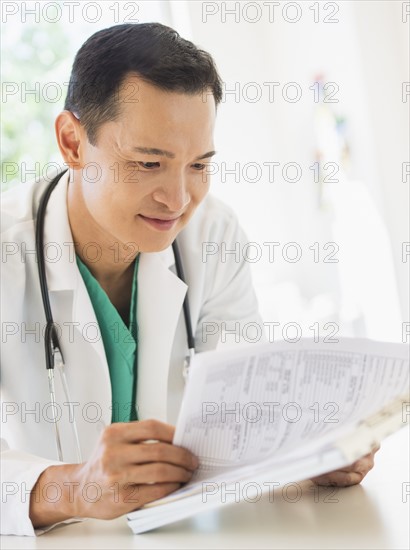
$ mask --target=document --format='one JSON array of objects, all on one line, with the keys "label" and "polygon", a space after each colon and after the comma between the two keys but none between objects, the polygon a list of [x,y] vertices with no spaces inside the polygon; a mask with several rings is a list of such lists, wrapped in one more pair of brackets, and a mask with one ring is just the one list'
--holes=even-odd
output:
[{"label": "document", "polygon": [[234,349],[197,354],[192,362],[178,419],[173,443],[188,449],[199,458],[200,464],[189,483],[165,498],[155,501],[128,515],[129,524],[134,533],[140,533],[226,503],[241,501],[241,485],[250,484],[265,493],[281,483],[298,482],[350,464],[367,453],[384,438],[407,424],[410,418],[409,365],[409,348],[404,344],[385,343],[362,339],[343,338],[336,343],[317,343],[303,339],[296,343],[251,344]]}]

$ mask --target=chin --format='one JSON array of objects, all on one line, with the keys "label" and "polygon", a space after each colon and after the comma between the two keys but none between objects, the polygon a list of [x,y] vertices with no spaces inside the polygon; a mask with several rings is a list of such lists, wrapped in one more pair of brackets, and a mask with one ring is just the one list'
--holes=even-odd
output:
[{"label": "chin", "polygon": [[173,233],[172,236],[165,236],[165,235],[161,238],[149,238],[145,240],[141,244],[138,250],[142,253],[146,252],[147,253],[160,252],[172,245],[172,243],[177,236]]}]

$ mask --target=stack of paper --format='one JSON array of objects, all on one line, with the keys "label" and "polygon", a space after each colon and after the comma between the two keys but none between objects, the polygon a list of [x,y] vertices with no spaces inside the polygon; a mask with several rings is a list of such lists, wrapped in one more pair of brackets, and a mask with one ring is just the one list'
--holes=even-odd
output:
[{"label": "stack of paper", "polygon": [[249,498],[252,491],[261,494],[273,490],[276,486],[309,478],[346,466],[367,453],[382,439],[407,424],[410,412],[408,347],[404,345],[345,338],[336,343],[318,344],[304,340],[294,343],[251,345],[234,350],[199,353],[192,363],[173,443],[188,449],[200,459],[200,466],[188,484],[166,497],[151,503],[127,515],[133,533],[140,533],[215,507]]}]

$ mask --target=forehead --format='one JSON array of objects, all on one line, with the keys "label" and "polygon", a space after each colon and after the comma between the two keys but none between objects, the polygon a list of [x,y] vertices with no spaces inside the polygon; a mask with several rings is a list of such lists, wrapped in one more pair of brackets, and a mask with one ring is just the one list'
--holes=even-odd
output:
[{"label": "forehead", "polygon": [[176,147],[189,141],[193,147],[198,146],[203,146],[211,141],[215,122],[215,103],[212,94],[207,92],[195,94],[189,94],[172,91],[165,91],[135,76],[129,76],[123,83],[116,94],[116,98],[119,102],[119,116],[115,121],[116,133],[120,141],[138,140],[142,139],[155,140],[155,143],[143,143],[147,146],[158,147],[158,139],[164,148],[171,146]]}]

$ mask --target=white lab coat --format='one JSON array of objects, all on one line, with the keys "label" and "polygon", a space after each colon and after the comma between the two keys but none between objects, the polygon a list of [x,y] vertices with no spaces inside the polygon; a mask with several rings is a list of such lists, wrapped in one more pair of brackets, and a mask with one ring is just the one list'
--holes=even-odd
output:
[{"label": "white lab coat", "polygon": [[[29,517],[29,494],[40,473],[51,464],[58,464],[50,405],[43,339],[45,321],[34,251],[35,247],[34,221],[40,196],[49,180],[42,179],[20,185],[2,194],[2,375],[2,473],[3,491],[1,508],[2,534],[31,535],[41,534],[49,529],[34,530]],[[68,171],[60,181],[50,198],[45,221],[45,237],[46,269],[50,299],[54,320],[60,328],[60,340],[64,357],[71,401],[74,405],[83,460],[88,459],[101,431],[111,420],[111,388],[108,366],[94,311],[81,275],[77,267],[68,217],[66,199],[69,177]],[[215,243],[207,247],[214,250],[224,242],[228,251],[247,241],[230,208],[208,194],[178,238],[183,265],[189,288],[190,311],[198,352],[218,347],[221,322],[241,330],[246,323],[258,323],[262,326],[248,264],[231,253],[223,263],[220,253],[209,256],[205,262],[202,256],[203,243]],[[183,360],[187,352],[186,335],[182,306],[187,287],[176,275],[172,247],[161,252],[141,254],[139,266],[137,317],[139,329],[137,393],[136,397],[139,419],[153,418],[175,424],[181,402],[184,385],[182,374]],[[60,378],[56,371],[56,390],[64,463],[77,462],[69,412]],[[203,330],[204,325],[217,334],[207,338]]]}]

